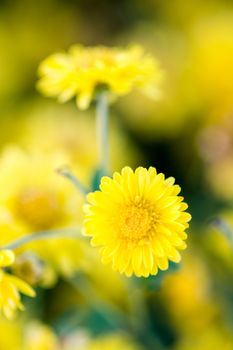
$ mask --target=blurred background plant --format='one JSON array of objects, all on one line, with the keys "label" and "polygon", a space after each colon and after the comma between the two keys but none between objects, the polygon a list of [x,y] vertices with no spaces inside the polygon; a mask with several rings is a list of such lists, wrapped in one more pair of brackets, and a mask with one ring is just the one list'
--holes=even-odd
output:
[{"label": "blurred background plant", "polygon": [[120,46],[130,43],[141,43],[149,53],[153,53],[159,58],[165,75],[160,99],[155,102],[135,91],[116,102],[111,109],[110,135],[112,170],[119,170],[124,166],[154,166],[168,176],[173,175],[182,188],[182,193],[189,204],[193,219],[186,252],[182,264],[176,271],[162,272],[157,279],[138,280],[133,290],[130,281],[101,264],[97,255],[85,242],[61,239],[29,244],[17,250],[13,272],[34,286],[37,292],[37,299],[25,299],[26,311],[13,321],[0,320],[0,349],[46,350],[151,349],[191,350],[215,349],[232,349],[233,307],[232,301],[233,253],[233,219],[232,210],[233,188],[233,64],[233,7],[231,2],[226,0],[187,1],[125,0],[112,1],[106,0],[42,0],[38,2],[30,0],[5,0],[0,2],[0,102],[1,108],[0,123],[0,225],[1,229],[0,244],[4,245],[23,234],[44,229],[81,225],[83,199],[66,180],[56,174],[53,169],[62,164],[69,164],[85,185],[89,183],[96,164],[94,109],[90,108],[85,114],[77,110],[74,101],[59,106],[55,100],[43,98],[35,89],[37,68],[40,61],[54,52],[68,49],[72,44]]}]

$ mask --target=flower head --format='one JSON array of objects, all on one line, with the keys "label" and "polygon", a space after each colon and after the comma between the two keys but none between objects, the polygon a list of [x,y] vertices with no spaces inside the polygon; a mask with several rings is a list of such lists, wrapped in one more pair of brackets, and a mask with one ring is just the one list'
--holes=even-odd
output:
[{"label": "flower head", "polygon": [[[6,233],[0,236],[0,245],[4,246],[21,237],[29,233],[55,229],[61,227],[71,227],[78,226],[82,221],[82,216],[77,216],[77,211],[81,213],[81,209],[83,201],[82,197],[75,193],[69,183],[56,174],[54,170],[62,164],[65,164],[70,160],[66,154],[61,152],[48,154],[33,152],[28,153],[15,146],[5,148],[0,159],[0,229]],[[49,285],[54,284],[57,274],[70,275],[86,263],[83,255],[85,251],[86,243],[79,240],[69,239],[65,237],[54,240],[39,240],[26,245],[17,250],[17,254],[21,253],[28,249],[43,261],[43,275],[40,283]],[[16,272],[18,265],[18,258],[14,266],[14,272]],[[27,278],[24,270],[24,277]]]},{"label": "flower head", "polygon": [[130,276],[134,274],[139,277],[143,276],[156,275],[159,269],[164,270],[168,269],[168,261],[179,262],[181,258],[178,250],[187,248],[184,240],[188,237],[184,230],[189,226],[188,222],[191,218],[190,214],[184,212],[188,206],[183,202],[183,197],[178,196],[180,189],[179,185],[174,185],[174,178],[165,179],[163,173],[157,174],[156,169],[152,167],[148,170],[141,167],[137,168],[135,172],[129,167],[124,167],[121,173],[115,172],[113,178],[103,177],[101,181],[100,190],[89,194],[87,198],[89,203],[84,208],[86,216],[84,224],[85,234],[90,235],[92,244],[101,247],[102,263],[112,263],[113,269]]},{"label": "flower head", "polygon": [[28,296],[33,297],[35,296],[35,292],[27,283],[20,279],[16,277],[5,272],[2,268],[7,267],[13,264],[14,260],[14,255],[12,251],[8,250],[2,250],[0,253],[0,309],[7,318],[12,318],[17,308],[23,310],[23,306],[20,299],[20,292]]},{"label": "flower head", "polygon": [[158,95],[158,86],[162,75],[156,59],[149,55],[145,55],[141,46],[133,46],[127,49],[111,48],[101,46],[85,48],[77,44],[69,49],[68,53],[55,53],[44,60],[39,67],[39,72],[40,80],[38,83],[39,90],[47,96],[52,97],[58,97],[59,102],[65,102],[75,96],[77,97],[77,104],[79,108],[86,109],[89,105],[96,91],[100,87],[104,87],[110,91],[114,95],[123,95],[127,94],[135,87],[141,89],[148,95],[155,97]]}]

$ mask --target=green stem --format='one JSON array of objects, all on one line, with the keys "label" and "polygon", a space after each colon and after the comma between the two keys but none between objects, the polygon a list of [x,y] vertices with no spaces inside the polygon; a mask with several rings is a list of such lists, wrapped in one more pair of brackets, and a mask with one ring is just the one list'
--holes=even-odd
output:
[{"label": "green stem", "polygon": [[129,313],[130,319],[135,337],[140,342],[144,344],[148,349],[165,350],[165,348],[158,336],[153,330],[150,319],[148,311],[148,307],[146,301],[146,297],[143,290],[134,285],[132,280],[131,288],[132,290],[130,294],[129,301],[130,305]]},{"label": "green stem", "polygon": [[65,177],[70,180],[79,191],[81,193],[85,196],[90,192],[87,188],[85,188],[78,178],[67,168],[63,167],[61,168],[57,169],[57,173]]},{"label": "green stem", "polygon": [[53,229],[55,230],[43,231],[42,231],[26,235],[15,240],[10,243],[2,248],[3,249],[15,249],[21,246],[31,242],[40,240],[49,239],[64,238],[68,238],[72,237],[75,238],[79,238],[81,237],[80,230],[74,229]]},{"label": "green stem", "polygon": [[96,117],[97,139],[99,156],[98,154],[99,159],[100,169],[102,170],[103,174],[108,174],[109,170],[109,150],[108,129],[108,108],[107,93],[106,91],[102,91],[98,94],[97,98]]}]

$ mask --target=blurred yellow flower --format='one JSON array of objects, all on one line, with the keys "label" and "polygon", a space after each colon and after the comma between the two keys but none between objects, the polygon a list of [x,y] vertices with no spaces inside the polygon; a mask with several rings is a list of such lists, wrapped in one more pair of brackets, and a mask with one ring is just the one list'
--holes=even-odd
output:
[{"label": "blurred yellow flower", "polygon": [[26,322],[22,319],[7,320],[6,318],[0,318],[0,349],[4,350],[59,350],[63,349],[59,343],[59,339],[50,327],[42,323],[38,320],[31,320],[27,319]]},{"label": "blurred yellow flower", "polygon": [[87,346],[82,347],[84,348],[80,348],[80,350],[120,350],[118,349],[125,350],[134,350],[139,349],[133,342],[126,337],[122,335],[118,334],[111,334],[107,335],[104,335],[97,338],[91,341]]},{"label": "blurred yellow flower", "polygon": [[25,350],[58,350],[62,348],[59,346],[59,342],[56,336],[52,330],[48,326],[38,323],[40,322],[33,321],[35,322],[32,322],[26,327],[25,332],[24,342],[25,346]]},{"label": "blurred yellow flower", "polygon": [[112,94],[120,96],[127,94],[134,88],[138,88],[151,97],[155,98],[158,94],[158,86],[161,80],[162,74],[157,61],[154,57],[145,54],[141,46],[132,46],[127,49],[111,48],[102,46],[92,47],[83,47],[79,44],[70,48],[69,53],[55,53],[44,60],[39,67],[39,76],[38,89],[47,96],[52,97],[58,97],[59,102],[65,102],[75,96],[77,99],[77,104],[80,109],[87,109],[98,88],[104,88],[109,89]]},{"label": "blurred yellow flower", "polygon": [[21,320],[15,318],[14,320],[9,320],[4,317],[0,317],[0,335],[1,333],[0,342],[0,349],[5,350],[3,349],[12,350],[17,350],[22,348],[22,341],[21,343],[22,335],[22,324]]},{"label": "blurred yellow flower", "polygon": [[211,293],[210,277],[198,251],[191,248],[191,253],[189,245],[189,254],[184,254],[182,266],[178,271],[164,277],[161,290],[164,306],[165,304],[171,321],[173,325],[178,332],[186,335],[189,334],[196,334],[201,331],[204,327],[208,326],[216,316],[218,311],[218,306],[216,300]]},{"label": "blurred yellow flower", "polygon": [[232,110],[233,86],[232,82],[233,78],[233,68],[232,64],[233,56],[233,15],[232,11],[221,10],[214,14],[202,17],[199,18],[191,31],[190,42],[192,43],[191,48],[191,58],[189,75],[189,79],[192,79],[194,86],[196,86],[196,94],[199,100],[204,102],[204,108],[206,106],[214,111],[218,109],[222,110],[224,109],[230,114]]},{"label": "blurred yellow flower", "polygon": [[15,259],[14,254],[11,250],[4,250],[0,251],[0,268],[5,267],[12,265]]},{"label": "blurred yellow flower", "polygon": [[72,196],[73,188],[57,175],[56,170],[59,166],[69,163],[69,158],[65,152],[60,151],[49,155],[36,152],[25,152],[17,146],[13,146],[4,148],[0,160],[0,170],[1,168],[0,181],[1,190],[0,199],[0,204],[9,211],[10,216],[15,219],[18,223],[24,226],[25,231],[30,232],[49,229],[57,227],[61,227],[75,217],[69,207],[72,203],[78,205],[80,201],[80,197],[77,193],[77,202],[73,203],[74,196]]},{"label": "blurred yellow flower", "polygon": [[100,335],[94,338],[90,337],[89,333],[84,331],[79,331],[76,332],[67,336],[64,340],[64,345],[62,348],[62,350],[102,350],[137,350],[141,349],[131,338],[126,335],[128,334],[120,333],[108,333]]},{"label": "blurred yellow flower", "polygon": [[197,337],[197,333],[191,336],[187,335],[182,338],[175,347],[174,350],[217,350],[221,349],[228,350],[232,350],[233,346],[233,341],[232,332],[230,328],[224,328],[218,324],[212,324],[208,327],[204,328],[199,332]]},{"label": "blurred yellow flower", "polygon": [[[63,164],[69,163],[69,157],[65,154],[61,152],[49,154],[27,153],[15,146],[4,149],[0,161],[0,228],[5,234],[0,237],[0,245],[4,245],[9,243],[13,240],[31,233],[36,233],[40,231],[69,227],[79,227],[82,221],[82,216],[81,211],[83,200],[77,190],[76,192],[71,184],[56,173],[55,169]],[[83,240],[63,238],[47,240],[33,242],[17,249],[17,255],[26,249],[30,249],[40,257],[51,269],[43,267],[43,281],[46,285],[54,283],[57,274],[70,275],[76,270],[80,268],[80,264],[86,264],[83,254],[85,249]],[[45,270],[49,273],[45,277]],[[57,273],[51,274],[52,270]]]},{"label": "blurred yellow flower", "polygon": [[168,260],[175,262],[179,262],[181,258],[178,249],[185,249],[186,245],[184,241],[187,237],[185,230],[189,225],[187,223],[191,218],[190,214],[184,212],[188,207],[186,203],[183,203],[183,197],[177,196],[180,191],[180,187],[174,184],[174,178],[165,179],[163,173],[157,174],[156,169],[152,167],[148,170],[141,167],[137,168],[135,172],[129,167],[124,167],[121,173],[115,172],[112,179],[108,177],[103,177],[101,181],[100,190],[89,194],[87,198],[89,203],[84,206],[85,215],[84,228],[85,234],[92,236],[92,245],[101,247],[100,251],[103,263],[111,263],[113,269],[125,274],[129,277],[134,274],[138,277],[142,276],[147,278],[150,274],[156,275],[159,268],[165,271],[168,267]]},{"label": "blurred yellow flower", "polygon": [[0,253],[0,309],[7,318],[12,318],[17,308],[23,310],[23,305],[22,305],[19,292],[31,297],[35,297],[35,292],[27,283],[20,279],[14,276],[4,272],[2,268],[7,267],[13,264],[14,260],[14,253],[9,250],[2,250]]}]

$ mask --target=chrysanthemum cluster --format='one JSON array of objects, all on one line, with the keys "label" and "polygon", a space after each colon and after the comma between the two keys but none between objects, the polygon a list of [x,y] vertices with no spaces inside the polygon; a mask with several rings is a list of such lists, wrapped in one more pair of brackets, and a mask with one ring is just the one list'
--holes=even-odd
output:
[{"label": "chrysanthemum cluster", "polygon": [[144,53],[143,49],[139,46],[132,46],[127,49],[111,48],[101,46],[85,48],[79,45],[77,45],[70,48],[68,52],[55,53],[47,58],[40,64],[39,71],[40,80],[38,84],[39,90],[44,94],[51,97],[58,97],[59,102],[65,102],[73,97],[77,97],[77,104],[79,108],[86,109],[89,105],[98,88],[106,88],[114,95],[120,96],[127,94],[134,88],[138,88],[151,97],[157,97],[158,93],[158,88],[162,75],[157,60],[153,57]]},{"label": "chrysanthemum cluster", "polygon": [[[172,177],[165,179],[164,175],[151,166],[148,170],[139,166],[134,172],[130,167],[124,167],[121,172],[114,172],[113,177],[105,176],[110,170],[108,146],[108,97],[128,94],[132,89],[137,88],[151,97],[156,97],[162,74],[156,59],[144,53],[143,48],[136,46],[125,49],[101,47],[84,47],[76,45],[66,53],[57,53],[44,60],[40,66],[38,87],[45,95],[58,98],[61,103],[75,97],[79,108],[84,109],[88,107],[92,100],[96,99],[97,118],[98,164],[94,161],[94,167],[90,184],[86,180],[88,171],[78,163],[81,180],[67,168],[59,173],[70,180],[80,193],[76,194],[73,187],[54,171],[67,163],[73,165],[73,158],[70,153],[73,143],[69,135],[64,149],[59,146],[52,150],[46,146],[47,153],[39,155],[31,151],[26,153],[15,147],[7,149],[3,153],[0,164],[0,206],[1,224],[7,234],[0,236],[0,246],[14,249],[18,248],[16,261],[11,250],[0,250],[0,309],[8,318],[12,318],[16,309],[23,309],[19,293],[34,297],[34,291],[26,282],[44,287],[53,285],[59,273],[70,280],[78,270],[95,284],[103,280],[103,275],[113,273],[110,269],[98,276],[98,262],[103,269],[101,262],[111,265],[113,270],[127,276],[146,277],[157,274],[159,270],[168,270],[169,261],[178,263],[181,258],[179,251],[186,248],[186,231],[191,215],[185,212],[188,207],[179,194],[180,188]],[[134,349],[134,345],[120,337],[111,336],[86,343],[85,350],[110,349]],[[57,337],[43,328],[41,334],[36,326],[29,332],[33,336],[28,338],[32,343],[37,336],[44,343],[51,342],[57,346]],[[84,205],[84,234],[91,237],[91,245],[99,247],[101,260],[96,251],[91,249],[87,239],[79,240],[83,218],[81,207],[88,191],[87,201]],[[118,279],[110,285],[119,285],[117,295],[113,294],[112,299],[125,293],[122,281],[127,284],[126,280],[116,273]],[[79,146],[77,152],[82,153]],[[97,268],[93,272],[93,264]],[[114,281],[111,276],[107,280]],[[9,271],[4,268],[10,266]]]}]

